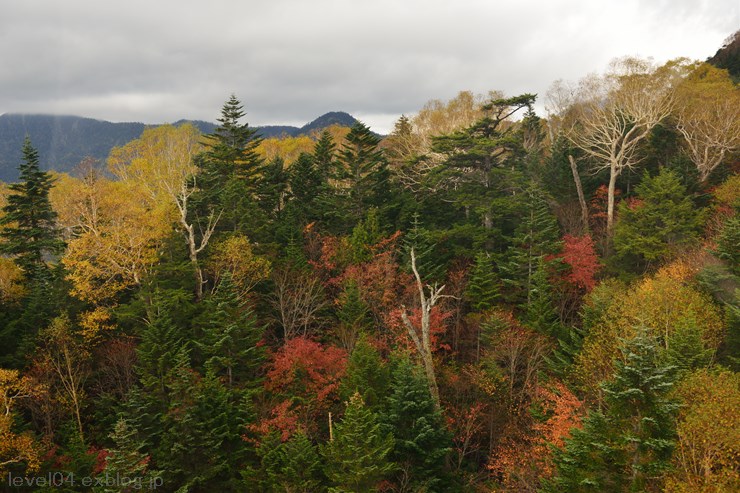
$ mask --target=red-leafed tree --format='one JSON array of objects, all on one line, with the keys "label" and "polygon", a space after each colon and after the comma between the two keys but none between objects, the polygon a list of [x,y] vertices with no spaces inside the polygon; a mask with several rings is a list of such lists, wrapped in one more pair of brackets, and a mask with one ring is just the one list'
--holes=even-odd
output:
[{"label": "red-leafed tree", "polygon": [[323,415],[334,402],[338,401],[337,393],[340,381],[344,374],[347,362],[347,353],[342,349],[332,346],[324,346],[319,343],[305,338],[299,337],[287,341],[276,354],[272,364],[266,376],[265,388],[275,396],[276,403],[270,411],[270,416],[254,427],[252,431],[266,433],[274,429],[279,430],[285,440],[300,426],[310,434],[316,434],[319,423],[325,422]]},{"label": "red-leafed tree", "polygon": [[596,285],[596,275],[601,267],[592,237],[588,235],[579,236],[565,235],[563,239],[563,251],[556,258],[560,259],[562,268],[557,274],[555,279],[550,279],[556,292],[556,298],[560,320],[566,322],[572,322],[580,308],[583,297],[591,291]]},{"label": "red-leafed tree", "polygon": [[580,426],[583,403],[564,385],[557,380],[546,386],[539,387],[532,403],[532,420],[510,430],[492,456],[487,468],[501,481],[507,491],[530,492],[534,493],[539,488],[541,479],[551,477],[554,472],[552,458],[552,447],[563,447],[573,428]]}]

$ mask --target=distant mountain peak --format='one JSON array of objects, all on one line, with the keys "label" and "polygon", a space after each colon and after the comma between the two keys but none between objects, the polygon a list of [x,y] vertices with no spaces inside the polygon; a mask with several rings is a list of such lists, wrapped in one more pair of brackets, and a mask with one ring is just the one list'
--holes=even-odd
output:
[{"label": "distant mountain peak", "polygon": [[[17,180],[23,142],[26,135],[30,136],[32,143],[39,153],[42,167],[62,172],[71,170],[86,157],[91,157],[101,162],[105,162],[112,148],[123,145],[139,137],[146,127],[153,126],[137,122],[128,122],[116,123],[91,118],[68,115],[8,113],[0,115],[0,181],[11,182]],[[269,126],[255,127],[263,138],[308,135],[333,125],[352,127],[357,120],[346,112],[333,111],[324,114],[300,128],[291,126]],[[196,120],[179,120],[173,124],[191,123],[204,134],[213,133],[217,124]]]}]

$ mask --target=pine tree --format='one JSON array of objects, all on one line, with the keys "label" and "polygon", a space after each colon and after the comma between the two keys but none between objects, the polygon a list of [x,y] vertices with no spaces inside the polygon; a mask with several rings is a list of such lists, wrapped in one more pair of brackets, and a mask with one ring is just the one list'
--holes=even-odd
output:
[{"label": "pine tree", "polygon": [[381,418],[385,426],[396,438],[391,458],[397,463],[412,485],[416,488],[427,488],[423,491],[444,491],[447,486],[446,481],[445,460],[452,448],[452,437],[446,428],[444,419],[431,396],[425,377],[409,360],[404,358],[399,361],[393,371],[391,387],[386,409]]},{"label": "pine tree", "polygon": [[60,252],[63,246],[55,223],[56,216],[49,199],[49,194],[53,181],[50,174],[40,169],[38,152],[33,147],[30,140],[27,136],[22,149],[23,160],[19,167],[20,181],[9,186],[11,192],[7,198],[7,203],[3,208],[4,216],[0,217],[0,239],[0,253],[13,256],[16,263],[24,272],[26,278],[38,280],[49,275],[45,260],[48,255]]},{"label": "pine tree", "polygon": [[258,369],[264,363],[264,352],[259,343],[262,338],[262,330],[258,327],[256,318],[251,310],[240,301],[235,287],[231,279],[231,275],[227,272],[222,278],[216,291],[204,301],[204,311],[195,324],[196,330],[199,335],[194,342],[203,358],[204,368],[215,375],[224,377],[228,387],[255,384]]},{"label": "pine tree", "polygon": [[305,153],[301,153],[296,162],[292,164],[289,171],[290,177],[289,181],[291,193],[293,199],[291,205],[301,218],[303,223],[309,222],[320,218],[316,206],[317,197],[322,190],[325,182],[322,178],[322,174],[315,164],[315,159],[311,154]]},{"label": "pine tree", "polygon": [[490,254],[486,252],[478,252],[475,257],[475,261],[470,271],[470,277],[466,291],[466,298],[470,303],[473,309],[478,312],[482,312],[492,308],[500,296],[500,282],[496,274],[493,260]]},{"label": "pine tree", "polygon": [[667,258],[678,249],[695,244],[698,238],[698,229],[700,224],[701,214],[687,194],[686,189],[674,171],[664,168],[654,177],[646,176],[636,188],[638,200],[634,202],[625,201],[620,204],[618,221],[615,229],[614,246],[619,259],[631,266],[637,266],[637,270],[643,270],[651,264]]},{"label": "pine tree", "polygon": [[141,341],[137,349],[138,362],[137,369],[140,381],[146,392],[154,398],[163,397],[167,394],[168,382],[177,365],[185,363],[189,367],[189,345],[180,328],[173,323],[168,310],[159,299],[153,310],[153,316],[146,327],[142,329]]},{"label": "pine tree", "polygon": [[551,287],[547,277],[547,264],[542,257],[540,259],[532,279],[531,287],[529,297],[530,301],[526,308],[525,319],[528,326],[535,330],[558,340],[567,339],[568,334],[560,322],[553,306]]},{"label": "pine tree", "polygon": [[160,472],[150,470],[149,463],[151,457],[140,451],[145,444],[137,439],[137,430],[131,426],[129,422],[122,418],[119,418],[110,437],[116,445],[108,451],[109,453],[105,459],[105,470],[95,478],[106,486],[96,487],[92,490],[97,493],[131,493],[155,484],[154,479],[159,476]]},{"label": "pine tree", "polygon": [[626,492],[654,491],[658,484],[660,474],[668,468],[674,444],[675,414],[679,405],[667,396],[672,386],[671,374],[674,369],[657,364],[657,341],[644,329],[640,329],[636,337],[624,343],[621,360],[617,362],[614,379],[602,385],[605,395],[606,411],[591,411],[584,420],[583,428],[574,430],[564,448],[555,452],[556,476],[544,484],[543,492],[591,492],[595,491]]},{"label": "pine tree", "polygon": [[341,184],[338,193],[335,215],[335,221],[346,224],[357,224],[371,206],[379,207],[388,202],[388,175],[387,164],[382,151],[378,148],[379,140],[366,125],[358,121],[351,129],[339,153],[337,172],[334,178]]},{"label": "pine tree", "polygon": [[323,462],[316,446],[312,443],[304,432],[300,430],[291,436],[289,440],[283,443],[277,434],[269,435],[263,440],[258,452],[262,455],[262,470],[253,478],[246,478],[252,488],[256,482],[262,482],[264,490],[308,493],[326,491],[324,485],[326,481],[323,472]]},{"label": "pine tree", "polygon": [[[432,150],[445,156],[444,171],[438,174],[437,179],[442,188],[448,183],[456,184],[452,193],[456,202],[468,211],[472,210],[480,220],[485,233],[490,235],[494,228],[494,216],[501,207],[500,199],[511,195],[511,187],[517,180],[517,172],[512,171],[514,161],[525,154],[521,139],[515,133],[514,126],[503,123],[512,115],[523,108],[531,108],[534,103],[535,95],[525,94],[517,97],[493,100],[482,107],[487,115],[468,128],[446,135],[435,137],[433,141]],[[490,246],[490,239],[486,243]]]},{"label": "pine tree", "polygon": [[356,393],[348,402],[346,412],[341,422],[336,424],[333,434],[334,438],[323,447],[323,454],[325,461],[325,473],[335,486],[329,490],[333,493],[369,493],[375,490],[378,483],[394,470],[395,466],[388,458],[395,443],[392,434],[383,432],[376,415],[366,407],[360,395]]},{"label": "pine tree", "polygon": [[245,405],[239,393],[229,389],[211,373],[202,378],[188,366],[179,366],[172,379],[170,390],[170,406],[161,421],[161,439],[156,448],[154,456],[157,467],[163,470],[164,483],[179,491],[207,492],[212,491],[234,492],[242,491],[240,470],[242,470],[251,446],[241,438],[249,413],[242,409]]},{"label": "pine tree", "polygon": [[371,247],[379,241],[381,237],[379,216],[378,209],[373,207],[369,209],[364,219],[359,221],[353,229],[350,239],[351,252],[350,257],[353,263],[361,263],[366,262],[372,259],[373,253]]},{"label": "pine tree", "polygon": [[441,281],[444,276],[444,272],[443,265],[435,261],[434,256],[434,251],[436,244],[429,231],[422,226],[419,212],[413,212],[411,227],[402,238],[401,242],[405,259],[399,263],[410,271],[411,257],[410,253],[413,248],[416,258],[417,268],[424,279],[430,282]]},{"label": "pine tree", "polygon": [[[242,104],[233,94],[223,106],[218,126],[213,133],[205,136],[205,150],[194,158],[194,163],[198,170],[195,180],[198,192],[191,197],[193,216],[201,222],[214,215],[220,218],[218,229],[236,231],[248,230],[253,234],[264,222],[262,210],[257,205],[258,179],[264,165],[256,150],[261,141],[256,130],[239,121],[245,116]],[[201,230],[207,229],[201,224]]]},{"label": "pine tree", "polygon": [[262,168],[262,175],[258,183],[257,190],[260,205],[269,217],[275,218],[279,217],[285,206],[288,199],[288,190],[290,174],[285,168],[285,163],[282,157],[277,156]]},{"label": "pine tree", "polygon": [[321,183],[326,183],[331,178],[335,178],[337,173],[336,146],[329,130],[324,130],[315,145],[312,154],[313,162],[321,178]]},{"label": "pine tree", "polygon": [[344,289],[338,298],[339,306],[337,313],[339,324],[337,328],[337,335],[341,346],[351,352],[355,346],[358,339],[369,330],[373,323],[370,311],[368,307],[362,299],[360,293],[356,280],[351,279],[345,282]]},{"label": "pine tree", "polygon": [[556,219],[549,209],[547,193],[531,181],[524,195],[524,210],[522,219],[512,240],[513,248],[509,249],[505,258],[501,263],[502,279],[507,289],[509,301],[523,303],[526,310],[530,303],[534,277],[540,261],[548,256],[556,253],[560,249],[559,229]]},{"label": "pine tree", "polygon": [[359,393],[368,408],[375,412],[380,412],[385,403],[385,399],[389,389],[390,381],[390,371],[388,367],[383,361],[377,349],[371,345],[366,337],[361,337],[355,346],[349,358],[345,376],[342,380],[340,387],[340,396],[347,401],[354,393]]}]

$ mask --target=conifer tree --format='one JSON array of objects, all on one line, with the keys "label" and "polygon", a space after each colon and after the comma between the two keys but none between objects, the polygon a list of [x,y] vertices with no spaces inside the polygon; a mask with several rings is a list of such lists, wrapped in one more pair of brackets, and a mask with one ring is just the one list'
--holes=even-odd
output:
[{"label": "conifer tree", "polygon": [[384,425],[394,435],[395,443],[391,457],[397,463],[412,485],[425,491],[444,491],[446,487],[445,459],[452,448],[452,437],[446,428],[444,419],[431,396],[425,377],[407,358],[399,360],[393,371],[390,393],[385,411],[381,417]]},{"label": "conifer tree", "polygon": [[361,337],[355,346],[349,358],[345,376],[342,380],[340,387],[340,396],[347,400],[358,392],[369,409],[379,413],[384,406],[390,383],[390,371],[388,367],[383,361],[377,349],[370,343],[366,337]]},{"label": "conifer tree", "polygon": [[509,301],[525,303],[525,309],[530,305],[534,276],[540,261],[557,252],[560,247],[559,236],[559,229],[556,219],[550,211],[545,191],[531,181],[524,195],[524,207],[523,216],[512,240],[513,248],[510,248],[500,266],[504,284],[507,288]]},{"label": "conifer tree", "polygon": [[618,258],[624,261],[628,261],[631,266],[644,269],[652,263],[665,259],[678,249],[696,243],[701,216],[700,212],[687,194],[686,189],[674,171],[664,168],[654,177],[646,176],[636,189],[638,200],[631,203],[626,201],[621,203],[619,209],[619,218],[615,228],[614,245]]},{"label": "conifer tree", "polygon": [[140,451],[145,444],[137,439],[137,430],[131,426],[129,422],[121,417],[116,423],[113,431],[110,436],[115,445],[109,452],[105,459],[105,470],[99,474],[97,479],[102,482],[104,486],[94,488],[93,491],[97,493],[132,493],[155,484],[154,479],[162,473],[158,471],[152,471],[149,466],[150,456]]},{"label": "conifer tree", "polygon": [[378,148],[379,140],[366,125],[358,121],[351,129],[338,155],[338,161],[337,172],[334,178],[341,184],[335,214],[335,218],[338,222],[346,224],[356,224],[363,217],[368,208],[374,206],[379,207],[387,202],[388,173],[386,161],[382,151]]},{"label": "conifer tree", "polygon": [[532,328],[543,334],[547,335],[559,340],[568,338],[568,334],[562,326],[559,321],[553,305],[551,287],[547,277],[547,264],[543,258],[540,258],[535,272],[532,279],[531,287],[529,296],[530,302],[527,306],[525,317],[527,324]]},{"label": "conifer tree", "polygon": [[388,458],[395,443],[392,434],[383,431],[376,415],[367,407],[358,393],[349,399],[344,417],[341,422],[337,423],[333,432],[334,438],[326,444],[323,450],[325,461],[325,473],[335,486],[329,490],[333,493],[369,493],[377,490],[377,484],[396,468]]},{"label": "conifer tree", "polygon": [[216,376],[209,372],[202,378],[188,366],[179,366],[173,376],[170,388],[170,406],[161,421],[162,434],[154,455],[157,467],[163,470],[164,483],[172,485],[173,489],[180,491],[204,492],[213,491],[234,492],[241,491],[241,473],[251,446],[241,438],[246,420],[251,413],[242,409],[245,405],[237,392],[229,390]]},{"label": "conifer tree", "polygon": [[336,157],[336,146],[329,130],[324,130],[315,145],[312,154],[313,162],[321,178],[322,183],[327,183],[329,178],[336,178],[336,168],[337,164]]},{"label": "conifer tree", "polygon": [[521,140],[515,133],[514,126],[507,126],[504,122],[519,110],[532,107],[536,96],[529,94],[503,99],[493,99],[482,108],[487,115],[468,128],[446,135],[435,137],[433,141],[432,150],[445,156],[445,170],[437,176],[443,188],[447,183],[454,183],[453,194],[458,204],[476,213],[484,230],[489,235],[494,228],[494,217],[498,212],[499,200],[506,195],[510,195],[510,187],[517,181],[516,173],[511,171],[511,164],[523,155],[524,151]]},{"label": "conifer tree", "polygon": [[262,168],[262,175],[258,183],[257,190],[260,205],[267,215],[273,218],[278,217],[285,207],[288,197],[288,190],[290,174],[285,168],[285,163],[282,157],[277,156],[268,163]]},{"label": "conifer tree", "polygon": [[[198,222],[203,222],[215,214],[219,219],[219,228],[233,231],[254,228],[262,222],[261,210],[257,205],[257,190],[263,163],[256,150],[261,141],[255,129],[240,121],[245,115],[241,102],[233,94],[223,106],[218,126],[213,133],[205,136],[205,150],[194,158],[194,163],[199,171],[194,179],[198,192],[192,195],[193,213]],[[207,228],[201,224],[201,228],[204,232]]]},{"label": "conifer tree", "polygon": [[372,320],[369,308],[362,299],[360,293],[357,282],[351,279],[345,282],[344,288],[338,299],[339,307],[337,314],[339,321],[339,325],[337,328],[337,334],[341,346],[351,352],[355,346],[356,342],[365,334],[372,325]]},{"label": "conifer tree", "polygon": [[470,276],[466,291],[466,297],[475,311],[482,312],[492,308],[500,296],[500,283],[496,274],[493,260],[490,254],[486,252],[478,252],[475,257],[475,261],[470,271]]},{"label": "conifer tree", "polygon": [[413,212],[411,227],[402,238],[401,243],[405,258],[407,259],[400,262],[401,265],[406,266],[410,265],[410,253],[413,248],[416,258],[417,267],[422,276],[430,282],[441,281],[444,274],[442,265],[434,260],[434,255],[435,241],[431,236],[429,230],[423,227],[418,212]]},{"label": "conifer tree", "polygon": [[57,253],[62,249],[63,245],[56,227],[56,214],[52,208],[49,198],[49,192],[52,187],[52,179],[50,174],[41,170],[38,153],[27,136],[22,147],[23,160],[19,167],[19,182],[8,186],[11,192],[7,198],[7,203],[3,208],[4,216],[0,217],[0,240],[0,253],[13,256],[16,263],[23,271],[27,279],[41,279],[45,271],[48,276],[45,260],[46,255]]},{"label": "conifer tree", "polygon": [[261,482],[266,491],[281,491],[301,493],[309,493],[326,491],[326,481],[323,471],[323,462],[316,446],[312,444],[305,432],[298,430],[287,442],[281,442],[279,437],[275,434],[267,436],[262,442],[258,451],[262,456],[262,470],[253,478],[248,476],[247,480],[250,486],[254,487],[255,482]]},{"label": "conifer tree", "polygon": [[315,159],[311,154],[305,153],[301,153],[296,162],[291,165],[289,172],[290,176],[289,180],[293,207],[306,222],[318,219],[318,215],[316,210],[316,200],[325,182],[322,178],[322,174],[315,164]]},{"label": "conifer tree", "polygon": [[203,357],[204,368],[217,376],[223,376],[229,387],[253,384],[256,378],[257,371],[264,361],[263,348],[258,344],[262,337],[262,330],[258,327],[256,319],[250,308],[240,301],[236,288],[231,279],[231,275],[227,272],[223,276],[215,293],[204,301],[204,311],[195,324],[199,335],[194,342]]},{"label": "conifer tree", "polygon": [[614,379],[602,385],[605,395],[605,412],[592,410],[584,420],[583,429],[575,429],[563,449],[556,451],[554,460],[557,470],[555,477],[546,482],[542,491],[550,493],[567,491],[575,493],[596,491],[625,492],[654,491],[659,484],[660,475],[669,467],[674,443],[675,414],[679,405],[668,396],[672,383],[671,375],[673,368],[660,365],[657,360],[657,341],[644,329],[640,329],[634,339],[625,342],[622,351],[622,359],[617,362]]}]

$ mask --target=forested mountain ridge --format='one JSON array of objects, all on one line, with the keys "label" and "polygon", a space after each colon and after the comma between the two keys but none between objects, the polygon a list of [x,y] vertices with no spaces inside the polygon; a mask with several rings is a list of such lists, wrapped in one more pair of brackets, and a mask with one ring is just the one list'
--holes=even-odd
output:
[{"label": "forested mountain ridge", "polygon": [[[0,119],[0,181],[9,182],[15,181],[18,176],[17,167],[21,159],[20,149],[27,134],[42,157],[41,162],[42,168],[63,172],[70,171],[86,157],[91,157],[102,163],[108,156],[112,148],[123,145],[139,137],[148,125],[135,122],[127,122],[117,123],[75,116],[16,114],[1,114]],[[308,123],[302,127],[284,126],[269,126],[257,127],[260,135],[266,138],[274,137],[307,135],[333,125],[351,127],[357,120],[345,112],[329,112]],[[213,122],[181,120],[174,124],[191,123],[204,134],[212,133],[216,126]]]},{"label": "forested mountain ridge", "polygon": [[360,121],[349,128],[330,126],[318,135],[261,139],[235,94],[222,105],[219,125],[206,135],[190,124],[146,128],[139,137],[110,151],[105,170],[83,164],[72,173],[46,173],[39,167],[43,158],[28,138],[22,143],[18,182],[0,185],[0,410],[0,476],[16,486],[40,477],[87,478],[105,484],[99,491],[154,490],[169,493],[398,492],[409,493],[679,493],[740,491],[740,88],[725,69],[681,59],[662,64],[627,56],[614,61],[605,73],[553,84],[547,98],[552,107],[546,118],[535,113],[536,94],[460,93],[450,101],[430,101],[414,115],[399,117],[391,134],[382,140]]}]

